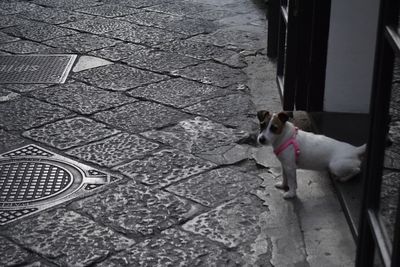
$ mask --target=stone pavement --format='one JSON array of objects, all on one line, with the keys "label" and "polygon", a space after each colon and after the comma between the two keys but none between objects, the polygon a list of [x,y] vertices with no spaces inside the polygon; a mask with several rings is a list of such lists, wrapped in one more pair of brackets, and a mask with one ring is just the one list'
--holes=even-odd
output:
[{"label": "stone pavement", "polygon": [[275,65],[266,58],[266,3],[261,0],[5,0],[0,2],[0,55],[73,53],[80,57],[65,84],[0,84],[0,153],[28,144],[35,144],[114,175],[119,179],[86,195],[0,228],[0,266],[353,266],[354,244],[329,180],[324,174],[300,171],[299,198],[286,202],[273,185],[279,177],[279,166],[270,149],[256,147],[254,139],[257,128],[255,113],[258,108],[280,110],[280,101],[275,82]]}]

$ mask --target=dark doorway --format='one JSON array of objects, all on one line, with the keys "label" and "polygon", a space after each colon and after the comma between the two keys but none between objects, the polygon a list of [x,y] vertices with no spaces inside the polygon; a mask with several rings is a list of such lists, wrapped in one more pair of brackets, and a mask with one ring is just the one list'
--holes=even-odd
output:
[{"label": "dark doorway", "polygon": [[362,207],[360,220],[356,266],[400,266],[400,164],[400,114],[399,110],[400,96],[399,72],[400,52],[400,38],[398,26],[399,4],[398,0],[381,0],[374,74],[374,78],[370,111],[371,119],[364,180]]},{"label": "dark doorway", "polygon": [[268,12],[269,29],[268,38],[268,50],[267,52],[270,57],[277,57],[277,82],[283,105],[283,110],[291,110],[322,111],[323,105],[327,43],[329,30],[330,8],[330,1],[304,0],[273,0],[269,1]]}]

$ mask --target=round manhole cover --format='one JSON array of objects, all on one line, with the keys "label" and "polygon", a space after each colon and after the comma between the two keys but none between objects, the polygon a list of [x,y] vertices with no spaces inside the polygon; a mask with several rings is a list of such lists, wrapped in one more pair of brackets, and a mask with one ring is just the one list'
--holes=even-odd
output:
[{"label": "round manhole cover", "polygon": [[15,161],[10,161],[0,162],[0,203],[29,202],[41,200],[57,195],[67,190],[73,183],[74,179],[70,171],[58,165],[47,162],[19,160]]},{"label": "round manhole cover", "polygon": [[28,145],[0,154],[0,226],[4,225],[58,205],[74,199],[77,197],[90,194],[95,189],[117,179],[109,174],[74,160],[55,153],[44,148],[29,143]]}]

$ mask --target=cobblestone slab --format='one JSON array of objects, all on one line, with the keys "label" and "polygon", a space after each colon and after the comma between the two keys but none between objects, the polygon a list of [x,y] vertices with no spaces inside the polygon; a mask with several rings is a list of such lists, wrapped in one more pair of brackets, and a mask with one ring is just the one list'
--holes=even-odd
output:
[{"label": "cobblestone slab", "polygon": [[111,46],[120,42],[118,41],[107,38],[89,34],[76,34],[78,35],[67,36],[56,38],[45,42],[45,44],[55,47],[58,47],[68,49],[68,50],[82,53]]},{"label": "cobblestone slab", "polygon": [[190,79],[196,80],[207,84],[211,84],[216,85],[222,87],[227,87],[231,85],[239,83],[244,84],[247,78],[245,74],[240,70],[231,68],[227,66],[211,62],[207,62],[199,65],[189,67],[175,71],[173,74],[181,76]]},{"label": "cobblestone slab", "polygon": [[392,101],[390,101],[390,107],[389,112],[392,117],[392,121],[400,120],[400,107],[399,102],[400,100],[396,101],[398,99],[400,99],[400,83],[396,82],[397,83],[392,83],[392,88],[391,97]]},{"label": "cobblestone slab", "polygon": [[194,213],[197,209],[194,205],[167,192],[154,190],[142,187],[135,183],[127,183],[108,190],[99,195],[82,200],[75,203],[73,208],[79,212],[87,214],[106,225],[124,233],[135,234],[150,235],[156,232],[170,227],[186,219]]},{"label": "cobblestone slab", "polygon": [[176,41],[159,45],[162,50],[164,50],[176,53],[183,55],[192,57],[203,60],[207,60],[214,59],[218,61],[223,61],[237,54],[236,52],[225,49],[209,44],[190,41],[184,40],[179,40],[181,41]]},{"label": "cobblestone slab", "polygon": [[193,177],[176,185],[173,185],[167,188],[168,191],[180,196],[188,198],[209,207],[215,207],[236,197],[250,191],[255,188],[259,187],[261,184],[261,179],[255,176],[227,168],[223,168],[221,169],[213,170]]},{"label": "cobblestone slab", "polygon": [[0,44],[5,43],[12,42],[20,40],[19,38],[12,36],[6,34],[2,32],[0,32]]},{"label": "cobblestone slab", "polygon": [[99,267],[135,266],[151,266],[155,267],[174,266],[207,266],[211,267],[224,266],[238,266],[245,264],[231,253],[223,251],[221,248],[202,238],[189,234],[185,232],[173,229],[169,229],[162,232],[161,236],[154,238],[149,238],[132,247],[129,252],[122,252],[111,257],[100,264]]},{"label": "cobblestone slab", "polygon": [[258,33],[233,29],[221,29],[213,33],[205,35],[206,34],[196,36],[189,39],[191,41],[209,43],[218,46],[250,50],[256,50],[264,48],[266,46],[261,41],[262,35]]},{"label": "cobblestone slab", "polygon": [[394,230],[396,218],[397,206],[399,196],[400,192],[400,172],[391,172],[382,176],[382,181],[380,197],[380,204],[379,213],[381,214],[387,233],[393,243]]},{"label": "cobblestone slab", "polygon": [[15,225],[7,231],[7,235],[31,250],[47,258],[51,258],[54,261],[63,266],[87,266],[106,257],[110,253],[119,251],[135,243],[133,239],[128,239],[120,235],[108,228],[99,225],[85,217],[74,212],[61,209],[41,213],[38,217]]},{"label": "cobblestone slab", "polygon": [[6,152],[7,151],[18,146],[23,146],[21,145],[25,144],[25,141],[16,134],[11,134],[7,132],[2,129],[0,129],[0,153]]},{"label": "cobblestone slab", "polygon": [[117,29],[129,27],[130,23],[124,21],[98,17],[94,19],[83,20],[75,22],[64,24],[61,25],[64,27],[71,28],[77,30],[94,34],[102,34],[111,31],[116,31]]},{"label": "cobblestone slab", "polygon": [[74,77],[101,88],[106,89],[117,91],[123,91],[129,89],[163,80],[167,79],[170,77],[150,72],[137,69],[122,65],[117,64],[113,65],[108,65],[103,67],[95,68],[80,72],[74,75]]},{"label": "cobblestone slab", "polygon": [[84,56],[80,56],[78,60],[71,71],[75,73],[90,69],[104,66],[113,64],[113,63],[109,61],[98,57],[90,56],[82,55]]},{"label": "cobblestone slab", "polygon": [[166,24],[166,29],[170,31],[181,33],[182,33],[188,36],[192,36],[200,34],[207,34],[217,30],[219,25],[213,22],[206,20],[198,18],[185,18],[180,21],[173,21]]},{"label": "cobblestone slab", "polygon": [[211,9],[209,5],[205,5],[200,3],[193,3],[185,1],[176,1],[172,2],[169,2],[145,8],[147,10],[163,13],[174,15],[183,16],[194,14],[201,12],[210,10]]},{"label": "cobblestone slab", "polygon": [[128,57],[121,60],[131,66],[146,69],[159,72],[170,72],[190,66],[195,65],[201,63],[199,60],[189,57],[181,55],[174,53],[144,49],[138,50],[136,55]]},{"label": "cobblestone slab", "polygon": [[122,129],[128,132],[135,132],[133,133],[141,132],[152,129],[164,127],[168,125],[175,124],[181,120],[187,119],[189,116],[177,110],[158,104],[150,102],[136,102],[115,109],[98,113],[94,116],[98,120],[100,120],[112,125],[117,128]]},{"label": "cobblestone slab", "polygon": [[54,38],[77,33],[76,31],[71,30],[52,25],[47,24],[38,22],[31,22],[31,23],[23,25],[7,28],[3,30],[6,33],[8,33],[14,36],[20,37],[22,38],[40,42]]},{"label": "cobblestone slab", "polygon": [[138,9],[136,13],[134,15],[130,15],[122,17],[119,19],[127,21],[134,24],[151,27],[166,29],[167,25],[174,22],[178,22],[182,20],[184,18],[181,16],[176,16],[168,14],[158,13],[160,12],[154,12],[147,10],[142,9]]},{"label": "cobblestone slab", "polygon": [[395,57],[394,64],[393,75],[392,79],[392,83],[396,82],[400,82],[400,59],[399,57]]},{"label": "cobblestone slab", "polygon": [[[267,236],[268,232],[265,231],[265,225],[269,223],[264,219],[268,213],[268,208],[262,205],[260,201],[253,196],[242,196],[220,206],[206,213],[201,214],[183,225],[184,230],[205,236],[209,239],[219,242],[230,248],[238,248],[234,251],[243,258],[247,266],[270,266],[272,250],[271,243],[271,239]],[[288,231],[292,230],[288,226]],[[280,265],[283,266],[291,266],[289,265]]]},{"label": "cobblestone slab", "polygon": [[1,88],[0,86],[0,103],[3,102],[4,102],[17,99],[20,95],[20,94],[13,92],[4,88]]},{"label": "cobblestone slab", "polygon": [[400,153],[399,149],[395,149],[391,148],[392,149],[386,149],[385,153],[384,162],[384,167],[386,168],[400,170],[400,160],[399,162],[400,157]]},{"label": "cobblestone slab", "polygon": [[102,0],[103,3],[112,4],[125,5],[123,6],[133,7],[139,9],[145,7],[153,6],[154,5],[169,2],[172,0]]},{"label": "cobblestone slab", "polygon": [[71,12],[59,9],[52,8],[48,8],[37,6],[37,8],[32,9],[20,13],[17,15],[23,18],[26,18],[51,24],[59,24],[77,21],[87,19],[92,19],[93,17],[85,14],[81,14],[76,12]]},{"label": "cobblestone slab", "polygon": [[71,115],[71,112],[67,110],[54,105],[49,104],[44,102],[33,99],[21,97],[13,101],[9,101],[0,103],[0,112],[1,116],[0,125],[1,126],[8,130],[20,130],[27,129],[45,124],[46,123]]},{"label": "cobblestone slab", "polygon": [[393,145],[398,147],[400,144],[400,121],[393,121],[394,118],[392,117],[392,121],[390,124],[389,132],[388,135],[390,139],[395,144]]},{"label": "cobblestone slab", "polygon": [[138,136],[125,133],[122,133],[106,139],[80,147],[69,150],[66,153],[87,161],[95,163],[102,166],[111,167],[123,163],[136,157],[140,157],[150,153],[159,147],[158,144],[148,141]]},{"label": "cobblestone slab", "polygon": [[157,152],[146,158],[139,160],[134,160],[128,163],[115,168],[117,170],[126,175],[142,182],[148,185],[166,186],[170,184],[215,167],[216,165],[210,162],[203,160],[192,155],[175,150],[167,150],[169,149]]},{"label": "cobblestone slab", "polygon": [[398,99],[400,99],[400,92],[399,83],[394,83],[392,89],[392,99],[390,105],[390,109],[391,121],[388,136],[393,143],[393,144],[385,149],[384,166],[386,168],[400,170],[400,114],[399,110]]},{"label": "cobblestone slab", "polygon": [[49,87],[51,85],[49,84],[5,84],[0,86],[4,87],[3,88],[19,92],[27,92],[43,88]]},{"label": "cobblestone slab", "polygon": [[120,61],[121,59],[128,58],[132,56],[136,56],[139,50],[145,49],[145,47],[140,45],[128,43],[119,43],[114,46],[110,47],[108,47],[98,50],[90,52],[89,54],[92,55],[114,61]]},{"label": "cobblestone slab", "polygon": [[223,57],[218,57],[214,59],[219,62],[220,62],[235,68],[244,68],[248,66],[246,59],[241,51],[240,53],[236,53],[229,56]]},{"label": "cobblestone slab", "polygon": [[232,26],[252,25],[253,26],[265,27],[266,23],[266,19],[265,15],[263,16],[256,16],[255,17],[253,13],[247,13],[245,14],[241,14],[233,16],[226,17],[219,20],[218,19],[218,23],[224,24],[231,27]]},{"label": "cobblestone slab", "polygon": [[[187,36],[182,34],[166,31],[162,29],[155,28],[130,24],[131,25],[117,30],[108,32],[104,34],[107,37],[113,38],[129,42],[150,46],[155,46],[159,44],[173,41],[179,39],[186,38]],[[123,23],[128,23],[127,21]]]},{"label": "cobblestone slab", "polygon": [[202,3],[207,4],[214,5],[219,7],[234,3],[240,3],[242,4],[248,1],[246,0],[222,0],[218,1],[212,0],[190,0],[191,2],[198,3]]},{"label": "cobblestone slab", "polygon": [[[246,266],[307,266],[305,251],[300,229],[296,221],[297,217],[293,210],[292,204],[287,202],[283,203],[281,197],[278,198],[280,203],[272,203],[277,206],[271,206],[270,200],[262,207],[261,201],[252,196],[244,196],[235,199],[212,210],[206,213],[201,214],[183,225],[184,230],[205,236],[210,239],[221,243],[230,248],[234,248],[235,253],[242,258]],[[274,189],[271,188],[266,195]],[[270,208],[273,209],[271,213]]]},{"label": "cobblestone slab", "polygon": [[55,7],[63,9],[70,10],[91,6],[99,5],[101,3],[97,0],[33,0],[34,3],[37,4],[50,7]]},{"label": "cobblestone slab", "polygon": [[231,17],[237,15],[237,13],[232,11],[233,10],[222,9],[220,10],[213,10],[200,12],[196,14],[191,14],[190,17],[199,18],[201,18],[207,20],[214,21],[225,18],[226,17]]},{"label": "cobblestone slab", "polygon": [[270,169],[274,167],[280,167],[281,165],[280,161],[278,159],[275,155],[273,151],[273,147],[271,146],[260,146],[258,147],[251,147],[250,156],[259,166],[262,166]]},{"label": "cobblestone slab", "polygon": [[5,15],[16,14],[29,9],[38,7],[38,6],[30,3],[18,1],[19,2],[15,1],[11,2],[12,1],[3,1],[1,2],[0,3],[0,13],[1,15]]},{"label": "cobblestone slab", "polygon": [[267,7],[267,2],[263,1],[259,1],[255,2],[251,1],[239,1],[228,4],[218,7],[224,10],[231,10],[236,13],[239,14],[243,14],[252,13],[254,17],[259,16],[265,16]]},{"label": "cobblestone slab", "polygon": [[195,104],[201,101],[213,98],[219,96],[228,95],[230,91],[220,88],[180,78],[177,78],[137,88],[128,92],[127,93],[131,96],[154,101],[173,106],[177,108],[181,108]]},{"label": "cobblestone slab", "polygon": [[248,145],[231,144],[226,146],[218,147],[210,151],[201,152],[195,155],[209,161],[213,162],[218,165],[231,165],[239,163],[242,161],[250,162],[247,160],[251,159],[251,147]]},{"label": "cobblestone slab", "polygon": [[99,6],[89,7],[88,7],[81,9],[75,10],[77,11],[88,14],[101,16],[105,17],[110,18],[118,17],[131,14],[137,12],[137,9],[125,6],[123,6],[116,4],[107,4]]},{"label": "cobblestone slab", "polygon": [[20,40],[20,41],[2,44],[0,46],[0,50],[6,51],[9,52],[16,54],[48,54],[65,53],[69,53],[72,51],[71,50],[59,48],[50,47],[46,45],[44,45],[40,43],[24,40]]},{"label": "cobblestone slab", "polygon": [[214,121],[227,125],[237,127],[241,125],[248,120],[248,123],[251,123],[251,119],[254,115],[256,113],[251,101],[248,96],[242,95],[234,94],[209,100],[201,102],[192,106],[185,108],[184,111],[198,115],[205,116]]},{"label": "cobblestone slab", "polygon": [[23,135],[32,139],[60,149],[67,149],[76,146],[83,145],[87,143],[101,139],[120,132],[114,129],[111,129],[105,125],[82,117],[78,117],[60,121],[43,126],[43,127],[24,132]]},{"label": "cobblestone slab", "polygon": [[25,20],[14,15],[9,15],[11,16],[0,16],[0,28],[5,28],[13,26],[22,25],[30,22],[27,20]]},{"label": "cobblestone slab", "polygon": [[31,256],[28,252],[5,238],[1,236],[0,237],[0,259],[1,265],[5,267],[10,266],[14,266],[25,263]]},{"label": "cobblestone slab", "polygon": [[223,125],[215,123],[200,117],[179,122],[176,126],[160,131],[161,130],[142,133],[142,135],[153,140],[157,140],[158,141],[191,153],[199,153],[213,150],[218,147],[229,145],[249,136],[246,132],[225,128]]},{"label": "cobblestone slab", "polygon": [[103,90],[78,82],[74,82],[43,89],[36,90],[31,93],[34,97],[59,105],[72,110],[75,112],[82,114],[90,114],[113,107],[136,101],[136,99],[129,97],[117,92],[111,92]]},{"label": "cobblestone slab", "polygon": [[263,213],[268,211],[268,209],[262,205],[260,201],[254,201],[253,197],[247,196],[243,196],[222,205],[206,213],[201,214],[183,225],[183,229],[198,234],[203,235],[212,240],[220,242],[231,248],[236,247],[240,244],[246,241],[254,241],[257,236],[260,232],[260,215]]},{"label": "cobblestone slab", "polygon": [[54,267],[54,265],[43,261],[36,261],[30,264],[24,265],[24,267]]}]

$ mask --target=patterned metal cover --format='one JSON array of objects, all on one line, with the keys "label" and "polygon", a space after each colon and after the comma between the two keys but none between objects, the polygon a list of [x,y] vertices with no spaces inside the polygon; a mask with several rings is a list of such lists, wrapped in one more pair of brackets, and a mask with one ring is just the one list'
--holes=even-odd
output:
[{"label": "patterned metal cover", "polygon": [[65,202],[92,191],[116,179],[109,174],[52,152],[35,145],[29,145],[4,153],[0,155],[0,226],[15,220]]},{"label": "patterned metal cover", "polygon": [[41,83],[64,83],[76,58],[76,55],[7,55],[3,56],[0,56],[0,84],[13,83],[26,83],[30,84]]}]

